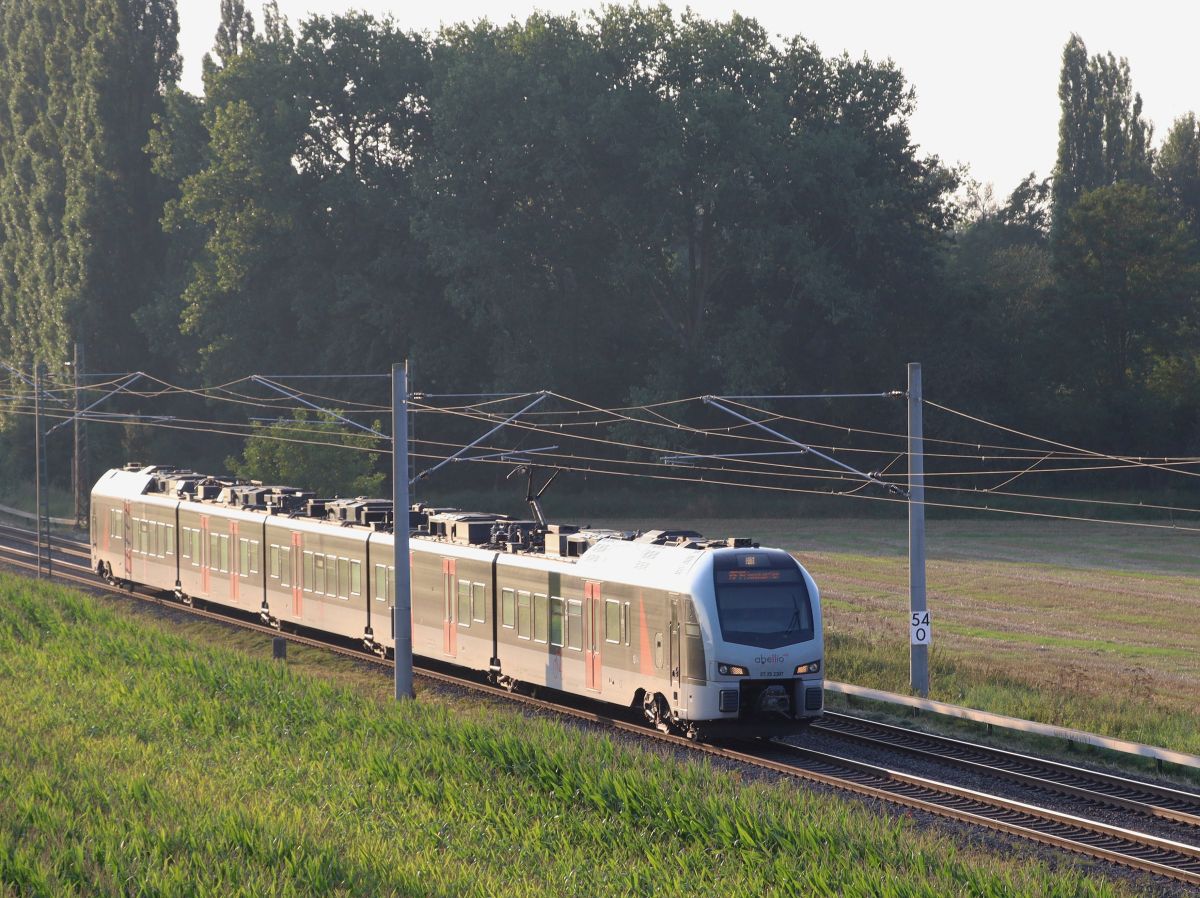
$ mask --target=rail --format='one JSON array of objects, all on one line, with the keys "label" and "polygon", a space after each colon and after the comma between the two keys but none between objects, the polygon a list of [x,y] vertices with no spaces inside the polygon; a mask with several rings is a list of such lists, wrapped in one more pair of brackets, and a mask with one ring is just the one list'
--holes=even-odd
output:
[{"label": "rail", "polygon": [[1093,746],[1120,753],[1133,755],[1200,770],[1200,756],[1170,750],[1131,741],[1116,739],[1078,730],[1011,717],[936,701],[898,694],[834,681],[826,681],[825,687],[827,691],[877,702],[899,705],[944,716],[959,718],[1011,730]]}]

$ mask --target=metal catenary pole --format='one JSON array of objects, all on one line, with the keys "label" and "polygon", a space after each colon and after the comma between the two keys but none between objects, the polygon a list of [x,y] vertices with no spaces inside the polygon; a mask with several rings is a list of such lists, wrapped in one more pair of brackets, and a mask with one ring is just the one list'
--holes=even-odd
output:
[{"label": "metal catenary pole", "polygon": [[34,390],[35,470],[35,507],[37,542],[37,576],[39,580],[43,577],[42,548],[42,446],[43,442],[41,406],[41,363],[35,365],[33,385]]},{"label": "metal catenary pole", "polygon": [[414,698],[413,685],[412,631],[410,578],[409,515],[408,390],[406,365],[394,364],[392,368],[392,418],[393,450],[392,457],[395,594],[393,610],[393,624],[395,675],[395,698],[400,701]]},{"label": "metal catenary pole", "polygon": [[910,637],[910,687],[922,697],[927,697],[929,689],[929,650],[931,638],[931,630],[926,596],[925,543],[922,395],[921,367],[919,363],[909,363],[908,368],[908,435],[909,481],[908,520],[909,525]]},{"label": "metal catenary pole", "polygon": [[76,529],[81,530],[87,528],[89,494],[87,487],[88,474],[86,457],[87,453],[87,438],[86,425],[81,415],[81,387],[84,358],[82,346],[77,342],[74,346],[74,358],[72,364],[74,391],[73,416],[73,445],[72,478],[74,498],[74,517]]}]

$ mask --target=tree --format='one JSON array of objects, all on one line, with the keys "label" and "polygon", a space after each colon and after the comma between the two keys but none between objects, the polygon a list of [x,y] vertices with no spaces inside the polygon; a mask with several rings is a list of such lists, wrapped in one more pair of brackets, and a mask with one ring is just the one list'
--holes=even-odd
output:
[{"label": "tree", "polygon": [[1194,236],[1200,238],[1200,127],[1193,113],[1188,113],[1175,121],[1157,154],[1154,169],[1157,182],[1165,194],[1172,198],[1180,212],[1190,225]]},{"label": "tree", "polygon": [[[321,412],[311,415],[301,409],[291,421],[280,420],[268,425],[255,425],[253,433],[247,440],[241,457],[228,457],[225,464],[237,476],[279,485],[288,485],[316,491],[320,495],[330,497],[379,496],[386,475],[379,471],[376,459],[380,441],[372,436],[352,432],[332,414]],[[372,426],[378,430],[380,423],[375,421]]]},{"label": "tree", "polygon": [[1056,225],[1064,220],[1067,213],[1086,191],[1127,179],[1143,183],[1149,182],[1151,167],[1150,141],[1152,130],[1142,116],[1142,97],[1134,91],[1127,59],[1117,59],[1110,53],[1089,58],[1083,39],[1074,33],[1064,48],[1059,90],[1062,113],[1060,120],[1058,152],[1053,181],[1053,206]]},{"label": "tree", "polygon": [[1068,215],[1055,247],[1055,264],[1062,282],[1055,331],[1063,346],[1062,356],[1070,369],[1064,379],[1095,401],[1124,403],[1145,386],[1148,375],[1162,359],[1200,349],[1195,342],[1198,278],[1195,245],[1184,222],[1151,188],[1128,183],[1119,183],[1085,193]]}]

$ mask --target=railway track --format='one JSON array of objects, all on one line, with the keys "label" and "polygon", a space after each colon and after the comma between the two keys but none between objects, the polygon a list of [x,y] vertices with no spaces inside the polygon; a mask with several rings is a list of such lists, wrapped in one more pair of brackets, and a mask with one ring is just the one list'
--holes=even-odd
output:
[{"label": "railway track", "polygon": [[[864,763],[851,757],[811,749],[776,740],[746,748],[700,744],[651,730],[640,722],[594,708],[600,703],[565,704],[501,689],[420,663],[416,673],[424,678],[518,702],[524,705],[775,772],[1019,837],[1193,885],[1200,885],[1200,795],[1172,788],[838,714],[829,714],[816,727],[839,738],[910,754],[1019,784],[1034,794],[1068,795],[1092,806],[1152,817],[1170,833],[1153,835],[1035,804]],[[113,589],[91,573],[86,542],[63,537],[54,538],[55,578],[91,588],[126,594],[192,614],[352,657],[390,670],[392,663],[356,648],[300,633],[282,633],[248,618],[184,605],[153,591]],[[0,525],[0,561],[27,571],[37,570],[33,531]]]}]

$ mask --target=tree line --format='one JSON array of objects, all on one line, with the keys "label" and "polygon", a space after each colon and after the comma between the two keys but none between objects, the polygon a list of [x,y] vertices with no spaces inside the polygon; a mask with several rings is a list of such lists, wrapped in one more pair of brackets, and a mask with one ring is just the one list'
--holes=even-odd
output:
[{"label": "tree line", "polygon": [[[181,90],[175,0],[8,0],[0,13],[0,361],[27,371],[36,360],[57,371],[80,340],[95,371],[148,370],[177,381],[217,383],[248,373],[382,372],[407,357],[421,390],[553,389],[605,405],[709,393],[843,392],[902,388],[905,361],[924,363],[927,394],[975,414],[1099,449],[1157,455],[1196,455],[1200,449],[1200,334],[1196,315],[1200,272],[1200,135],[1194,115],[1179,117],[1157,144],[1124,59],[1090,53],[1077,35],[1063,49],[1058,163],[1045,178],[1032,174],[1003,202],[913,143],[909,125],[918,98],[896,64],[827,54],[801,36],[774,41],[753,18],[721,20],[632,4],[576,16],[535,14],[523,22],[458,24],[427,35],[359,12],[288,22],[269,1],[256,17],[241,0],[221,0],[221,24],[203,65],[203,96]],[[23,418],[1,418],[13,457],[26,449]],[[169,455],[172,434],[131,437]],[[861,410],[836,410],[840,419],[870,421]]]}]

